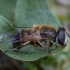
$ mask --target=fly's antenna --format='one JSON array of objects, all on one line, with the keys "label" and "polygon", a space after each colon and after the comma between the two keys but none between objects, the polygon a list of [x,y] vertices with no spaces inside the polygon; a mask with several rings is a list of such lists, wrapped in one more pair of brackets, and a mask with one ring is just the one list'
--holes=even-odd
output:
[{"label": "fly's antenna", "polygon": [[70,36],[70,34],[67,30],[66,32],[68,36],[69,38]]}]

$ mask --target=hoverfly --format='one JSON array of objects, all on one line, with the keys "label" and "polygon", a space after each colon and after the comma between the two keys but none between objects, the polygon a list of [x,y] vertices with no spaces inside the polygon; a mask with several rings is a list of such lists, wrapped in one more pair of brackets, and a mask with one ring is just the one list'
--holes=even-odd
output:
[{"label": "hoverfly", "polygon": [[[48,25],[37,25],[31,28],[26,28],[22,29],[19,33],[18,31],[18,34],[17,34],[13,37],[12,42],[13,49],[10,50],[18,50],[26,45],[30,44],[34,46],[34,47],[38,47],[38,45],[41,47],[45,48],[47,44],[48,46],[49,44],[49,47],[52,47],[53,43],[56,47],[62,46],[60,47],[65,47],[66,46],[68,41],[68,37],[70,37],[69,33],[68,33],[64,27],[61,27],[56,29],[55,27]],[[48,48],[46,49],[49,50]]]}]

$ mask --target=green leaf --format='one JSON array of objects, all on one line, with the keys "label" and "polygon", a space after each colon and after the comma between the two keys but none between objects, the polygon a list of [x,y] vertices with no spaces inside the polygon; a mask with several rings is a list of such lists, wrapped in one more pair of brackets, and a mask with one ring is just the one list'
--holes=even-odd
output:
[{"label": "green leaf", "polygon": [[[18,0],[17,3],[16,11],[15,20],[15,26],[26,26],[24,27],[28,26],[29,27],[34,25],[35,24],[45,24],[52,25],[56,27],[60,27],[61,25],[57,18],[55,17],[48,7],[45,1],[46,0]],[[26,45],[28,46],[25,46],[18,51],[14,51],[8,52],[6,54],[16,59],[24,61],[33,61],[38,59],[49,55],[46,49],[41,47],[35,47],[31,45]],[[0,47],[2,51],[5,51],[11,49],[13,47],[12,44],[13,43],[10,43],[6,45],[4,44],[0,44]],[[53,46],[48,49],[51,51],[51,54],[61,49],[60,47],[59,49],[57,48],[53,45]],[[2,19],[0,22],[0,24],[4,23],[4,25],[8,25],[9,22],[7,20],[7,23],[5,18],[5,21],[3,17],[3,20],[1,17],[0,19]],[[3,33],[5,32],[0,31]],[[4,31],[4,30],[2,27],[3,31]],[[46,48],[48,47],[47,45]],[[7,40],[6,38],[5,40]]]},{"label": "green leaf", "polygon": [[13,22],[14,20],[14,16],[15,8],[16,4],[15,6],[16,3],[16,0],[0,0],[0,15],[4,16],[5,18]]},{"label": "green leaf", "polygon": [[6,19],[2,16],[0,14],[0,34],[4,34],[9,32],[15,30],[11,23]]},{"label": "green leaf", "polygon": [[45,24],[52,25],[56,27],[62,26],[61,25],[59,21],[51,11],[48,7],[46,1],[44,0],[17,0],[17,5],[15,17],[15,26],[24,26],[22,27],[27,26],[32,26],[36,24]]},{"label": "green leaf", "polygon": [[37,69],[32,63],[28,62],[23,62],[23,63],[28,69],[29,70],[37,70]]}]

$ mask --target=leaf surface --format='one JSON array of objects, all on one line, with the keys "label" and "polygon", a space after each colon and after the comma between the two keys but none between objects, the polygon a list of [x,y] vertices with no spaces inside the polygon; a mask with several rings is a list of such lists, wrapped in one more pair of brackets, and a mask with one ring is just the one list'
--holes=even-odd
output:
[{"label": "leaf surface", "polygon": [[[17,0],[17,3],[15,17],[15,24],[13,25],[20,27],[32,27],[33,25],[40,24],[44,24],[51,25],[57,28],[58,27],[62,26],[61,25],[59,21],[51,11],[48,7],[46,2],[44,1],[46,0]],[[26,61],[33,61],[46,56],[50,55],[45,48],[39,47],[35,47],[31,45],[26,45],[28,46],[25,46],[18,51],[13,51],[5,53],[12,57],[19,60]],[[3,51],[11,49],[13,47],[12,44],[13,43],[10,43],[6,45],[2,44],[1,43],[2,47],[1,48]],[[57,52],[60,48],[59,49],[57,48],[53,45],[51,48],[48,49],[51,51],[51,54],[55,52],[56,50]],[[3,21],[0,21],[1,24],[4,20],[1,20]],[[3,23],[6,24],[6,23],[7,22]],[[47,49],[47,46],[46,47]]]}]

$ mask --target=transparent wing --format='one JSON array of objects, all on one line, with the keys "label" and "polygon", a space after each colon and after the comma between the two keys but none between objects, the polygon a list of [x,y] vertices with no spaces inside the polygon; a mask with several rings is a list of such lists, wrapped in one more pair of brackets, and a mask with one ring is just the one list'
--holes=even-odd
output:
[{"label": "transparent wing", "polygon": [[[16,39],[16,41],[14,41],[14,37],[19,33],[17,32],[15,33],[9,32],[1,34],[0,35],[0,45],[2,43],[6,44],[12,42],[17,42],[20,41]],[[18,37],[17,36],[17,38],[18,38]]]},{"label": "transparent wing", "polygon": [[6,43],[4,44],[11,42],[12,42],[14,36],[10,33],[8,34],[0,34],[0,43]]}]

